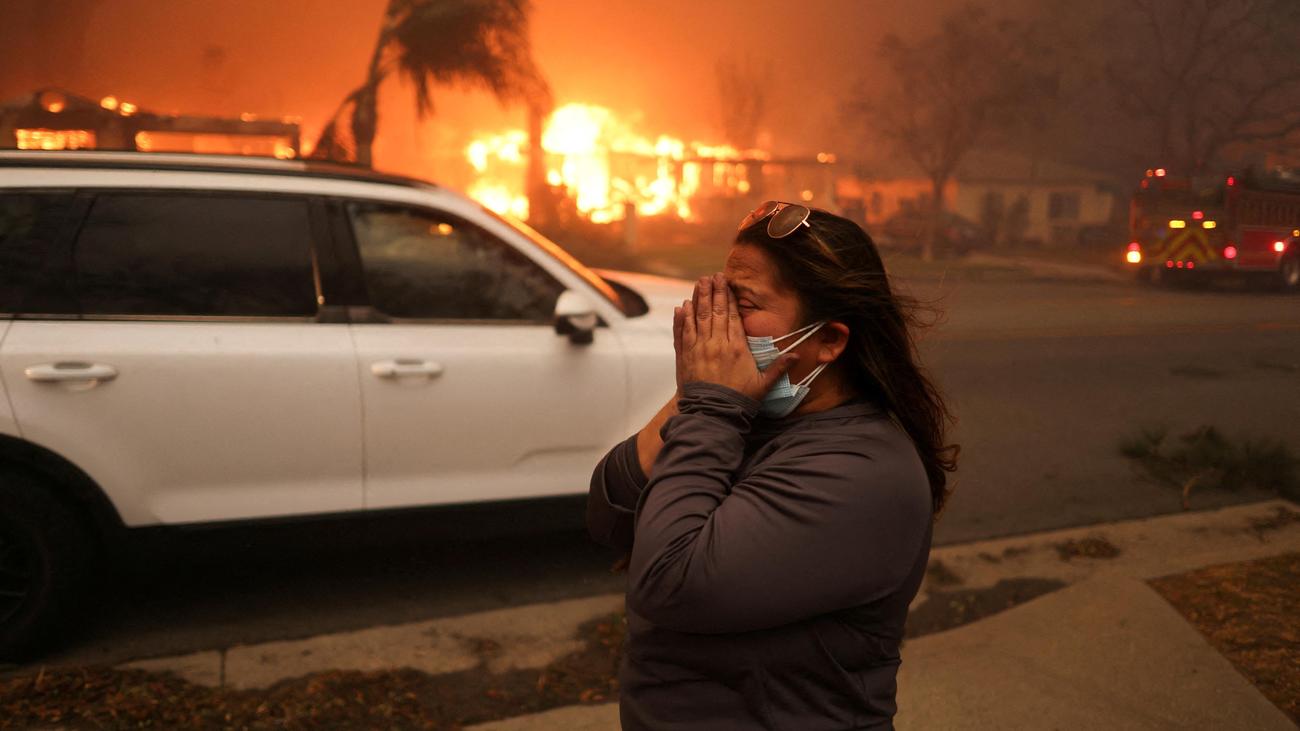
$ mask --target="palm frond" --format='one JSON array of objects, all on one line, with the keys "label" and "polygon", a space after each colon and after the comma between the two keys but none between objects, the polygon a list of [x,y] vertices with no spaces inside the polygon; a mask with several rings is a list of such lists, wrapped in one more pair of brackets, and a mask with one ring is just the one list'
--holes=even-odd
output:
[{"label": "palm frond", "polygon": [[431,87],[439,85],[487,89],[502,101],[518,101],[550,107],[550,90],[533,60],[528,32],[529,3],[524,0],[395,0],[391,9],[391,63],[402,76],[411,82],[416,94],[417,111],[422,117],[435,111]]}]

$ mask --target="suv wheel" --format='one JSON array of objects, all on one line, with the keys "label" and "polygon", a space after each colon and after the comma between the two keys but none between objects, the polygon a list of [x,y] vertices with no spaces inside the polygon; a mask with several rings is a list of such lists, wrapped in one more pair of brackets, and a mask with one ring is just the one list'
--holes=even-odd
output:
[{"label": "suv wheel", "polygon": [[50,643],[63,621],[72,615],[81,587],[88,577],[91,555],[89,537],[74,513],[42,484],[25,473],[6,469],[0,471],[0,659],[14,661],[26,659]]}]

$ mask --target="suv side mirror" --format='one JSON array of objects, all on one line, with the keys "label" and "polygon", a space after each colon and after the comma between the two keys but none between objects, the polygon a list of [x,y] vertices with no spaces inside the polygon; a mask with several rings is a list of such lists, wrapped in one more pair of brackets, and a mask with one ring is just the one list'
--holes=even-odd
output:
[{"label": "suv side mirror", "polygon": [[594,339],[594,332],[598,322],[598,317],[590,302],[582,295],[572,290],[565,290],[558,299],[555,310],[555,328],[557,335],[567,335],[573,344],[591,344]]}]

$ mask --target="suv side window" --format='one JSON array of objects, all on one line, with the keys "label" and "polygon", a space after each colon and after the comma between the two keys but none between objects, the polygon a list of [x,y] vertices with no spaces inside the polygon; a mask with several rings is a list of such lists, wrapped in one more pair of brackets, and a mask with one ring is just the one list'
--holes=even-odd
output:
[{"label": "suv side window", "polygon": [[76,241],[74,256],[79,300],[85,315],[310,316],[318,311],[312,258],[310,216],[307,200],[242,195],[174,193],[98,193]]},{"label": "suv side window", "polygon": [[70,284],[72,280],[68,230],[72,222],[73,198],[72,193],[28,192],[0,192],[0,313],[21,314],[27,313],[76,315],[77,311],[75,297]]},{"label": "suv side window", "polygon": [[372,305],[392,317],[428,319],[529,321],[548,324],[553,321],[555,304],[564,288],[556,279],[521,252],[479,228],[448,215],[384,204],[353,203],[349,207]]}]

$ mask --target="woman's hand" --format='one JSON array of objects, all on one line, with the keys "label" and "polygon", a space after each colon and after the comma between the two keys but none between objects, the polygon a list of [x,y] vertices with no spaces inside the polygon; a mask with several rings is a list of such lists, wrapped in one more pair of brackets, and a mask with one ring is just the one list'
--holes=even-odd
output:
[{"label": "woman's hand", "polygon": [[709,277],[703,277],[696,284],[693,298],[674,310],[674,342],[676,353],[678,392],[686,382],[701,381],[723,385],[760,401],[798,358],[792,353],[784,355],[764,371],[760,371],[749,349],[735,299],[723,274],[719,273]]}]

